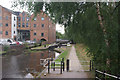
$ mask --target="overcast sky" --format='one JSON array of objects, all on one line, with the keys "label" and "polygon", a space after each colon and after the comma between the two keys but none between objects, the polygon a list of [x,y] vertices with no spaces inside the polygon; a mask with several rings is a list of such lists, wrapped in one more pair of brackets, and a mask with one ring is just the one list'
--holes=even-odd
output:
[{"label": "overcast sky", "polygon": [[[21,11],[21,12],[25,10],[24,8],[24,10],[19,8],[11,8],[12,4],[13,3],[11,2],[15,0],[0,0],[0,5],[2,5],[2,6],[7,8],[11,10],[17,11]],[[56,30],[61,33],[64,34],[65,33],[64,28],[64,27],[58,24],[56,24]]]}]

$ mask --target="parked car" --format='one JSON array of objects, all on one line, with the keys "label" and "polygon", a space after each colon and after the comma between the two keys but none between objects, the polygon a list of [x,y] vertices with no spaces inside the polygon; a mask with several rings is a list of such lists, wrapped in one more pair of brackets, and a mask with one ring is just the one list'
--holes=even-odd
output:
[{"label": "parked car", "polygon": [[27,42],[25,43],[32,44],[36,43],[36,41],[34,41],[28,40],[24,42]]},{"label": "parked car", "polygon": [[24,44],[24,43],[20,41],[16,41],[19,42],[20,45]]},{"label": "parked car", "polygon": [[16,41],[15,43],[12,39],[7,38],[9,39],[0,39],[0,44],[3,45],[16,45]]}]

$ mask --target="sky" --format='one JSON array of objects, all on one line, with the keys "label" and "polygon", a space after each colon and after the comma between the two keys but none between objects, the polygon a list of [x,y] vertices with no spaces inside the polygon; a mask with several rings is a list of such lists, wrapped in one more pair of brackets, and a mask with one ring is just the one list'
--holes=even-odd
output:
[{"label": "sky", "polygon": [[[15,0],[0,0],[0,5],[7,8],[11,10],[18,11],[22,12],[23,11],[26,9],[14,8],[10,7],[12,6],[12,2]],[[56,24],[56,31],[57,31],[63,34],[65,33],[64,28],[65,27],[59,24]]]}]

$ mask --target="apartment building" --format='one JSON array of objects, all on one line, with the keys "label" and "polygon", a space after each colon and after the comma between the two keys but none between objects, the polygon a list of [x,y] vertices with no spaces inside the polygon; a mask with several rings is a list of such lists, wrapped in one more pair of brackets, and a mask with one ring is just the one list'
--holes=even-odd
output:
[{"label": "apartment building", "polygon": [[11,38],[15,40],[23,41],[30,40],[38,42],[45,41],[49,43],[52,43],[56,41],[56,27],[54,23],[50,20],[49,16],[45,14],[44,15],[42,11],[40,11],[42,12],[35,17],[34,14],[30,15],[26,12],[18,12],[12,11],[1,6],[0,7],[0,36],[2,36],[2,38]]},{"label": "apartment building", "polygon": [[0,34],[1,38],[12,38],[16,39],[17,33],[17,17],[14,13],[14,12],[8,9],[1,6],[0,7]]}]

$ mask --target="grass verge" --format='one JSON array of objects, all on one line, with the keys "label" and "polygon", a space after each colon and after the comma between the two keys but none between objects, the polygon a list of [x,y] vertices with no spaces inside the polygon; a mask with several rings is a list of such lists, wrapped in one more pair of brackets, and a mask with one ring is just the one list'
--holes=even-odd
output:
[{"label": "grass verge", "polygon": [[[86,50],[86,46],[85,46],[82,44],[77,44],[75,45],[76,51],[76,53],[81,64],[82,65],[90,65],[90,61],[92,57],[88,56]],[[87,72],[88,77],[90,78],[94,78],[94,71],[89,71],[91,72]],[[85,66],[87,67],[83,66],[84,71],[85,70],[89,70],[89,66]],[[88,61],[88,62],[87,63],[87,61]]]},{"label": "grass verge", "polygon": [[61,62],[61,58],[64,58],[64,61],[66,61],[68,57],[70,52],[68,51],[70,51],[70,47],[66,47],[68,48],[62,48],[60,49],[64,52],[62,53],[57,57],[59,58],[54,61],[56,62]]},{"label": "grass verge", "polygon": [[[86,49],[85,50],[86,47],[82,44],[76,44],[75,46],[77,55],[79,60],[81,64],[82,65],[90,65],[90,60],[92,58],[87,56],[87,52],[85,51]],[[88,67],[84,67],[83,66],[84,70],[88,70],[89,68],[89,66]]]}]

